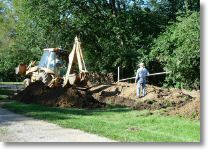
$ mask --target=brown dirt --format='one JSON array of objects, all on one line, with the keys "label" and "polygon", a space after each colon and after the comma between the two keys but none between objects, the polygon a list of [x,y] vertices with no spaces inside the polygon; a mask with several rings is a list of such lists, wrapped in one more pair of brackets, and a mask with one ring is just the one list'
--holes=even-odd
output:
[{"label": "brown dirt", "polygon": [[77,89],[69,88],[50,88],[46,86],[41,82],[38,81],[38,82],[33,83],[25,89],[14,96],[14,99],[27,103],[34,103],[41,104],[49,106],[66,107],[88,108],[98,108],[103,107],[106,105],[102,103],[101,103],[93,98],[89,91],[82,91]]},{"label": "brown dirt", "polygon": [[165,114],[172,115],[177,115],[186,117],[191,118],[191,116],[197,116],[193,118],[199,119],[200,113],[200,95],[199,91],[190,91],[177,89],[171,88],[173,89],[167,89],[154,86],[150,85],[147,85],[147,94],[145,97],[139,98],[136,97],[136,84],[124,83],[118,83],[120,84],[106,85],[100,85],[92,87],[90,90],[93,94],[93,97],[101,102],[130,107],[134,109],[140,110],[147,109],[152,111],[156,110],[165,109],[169,112]]},{"label": "brown dirt", "polygon": [[191,91],[175,89],[167,89],[154,86],[150,85],[147,85],[147,94],[145,97],[139,98],[136,97],[136,84],[124,83],[100,85],[93,85],[90,89],[85,91],[72,88],[49,88],[45,86],[42,82],[35,82],[28,87],[24,90],[17,94],[14,98],[18,100],[22,101],[26,103],[36,103],[50,106],[65,107],[91,108],[96,108],[105,107],[106,104],[125,106],[135,109],[140,110],[147,109],[152,111],[166,109],[168,115],[177,115],[191,118],[195,118],[199,119],[200,113],[200,95],[199,91]]},{"label": "brown dirt", "polygon": [[200,118],[200,100],[198,99],[196,99],[179,108],[176,108],[170,111],[169,114],[170,115],[176,115],[188,118],[197,119],[199,120]]},{"label": "brown dirt", "polygon": [[151,110],[169,107],[180,107],[191,101],[195,98],[190,95],[185,93],[178,89],[168,89],[160,88],[155,86],[147,85],[147,94],[145,97],[139,98],[136,97],[136,84],[122,83],[118,83],[120,84],[108,85],[101,85],[92,87],[90,90],[93,94],[94,98],[104,102],[111,102],[117,104],[131,106],[132,108],[141,109],[151,109]]}]

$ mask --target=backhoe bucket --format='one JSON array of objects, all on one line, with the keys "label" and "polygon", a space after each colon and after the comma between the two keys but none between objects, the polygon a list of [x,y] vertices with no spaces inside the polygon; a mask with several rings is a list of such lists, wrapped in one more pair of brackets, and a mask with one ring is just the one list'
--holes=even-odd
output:
[{"label": "backhoe bucket", "polygon": [[86,86],[88,81],[88,72],[82,72],[79,74],[77,74],[73,73],[75,74],[70,74],[64,77],[64,80],[63,87],[67,87],[68,85],[77,86]]}]

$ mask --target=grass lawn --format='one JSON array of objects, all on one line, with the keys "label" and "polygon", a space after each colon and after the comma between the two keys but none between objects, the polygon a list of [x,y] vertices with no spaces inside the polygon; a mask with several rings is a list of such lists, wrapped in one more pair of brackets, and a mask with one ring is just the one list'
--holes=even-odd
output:
[{"label": "grass lawn", "polygon": [[0,96],[6,95],[10,95],[10,94],[14,93],[14,91],[6,89],[1,89],[0,92]]},{"label": "grass lawn", "polygon": [[59,108],[49,107],[33,104],[26,104],[14,101],[11,102],[2,106],[12,111],[28,116],[54,123],[66,128],[73,128],[78,129],[110,138],[118,141],[127,142],[192,142],[200,142],[200,122],[196,120],[191,120],[183,118],[166,116],[154,115],[149,115],[148,110],[140,111],[134,110],[127,108],[122,108],[114,107],[102,109],[93,109],[93,110],[70,108]]}]

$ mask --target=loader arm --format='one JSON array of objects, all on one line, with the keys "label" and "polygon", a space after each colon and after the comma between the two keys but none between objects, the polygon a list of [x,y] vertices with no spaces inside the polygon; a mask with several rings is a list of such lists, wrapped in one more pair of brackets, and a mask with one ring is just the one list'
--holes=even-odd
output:
[{"label": "loader arm", "polygon": [[75,37],[75,42],[73,46],[73,48],[70,54],[69,55],[69,62],[67,72],[67,74],[71,74],[74,73],[72,69],[73,66],[77,64],[78,64],[79,70],[79,72],[85,71],[83,72],[87,71],[86,68],[85,63],[83,57],[82,50],[80,44],[81,46],[81,42],[77,39],[79,38]]}]

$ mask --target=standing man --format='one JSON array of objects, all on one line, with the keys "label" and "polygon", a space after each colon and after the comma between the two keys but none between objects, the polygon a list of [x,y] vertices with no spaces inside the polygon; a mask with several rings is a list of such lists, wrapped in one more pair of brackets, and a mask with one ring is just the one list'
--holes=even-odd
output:
[{"label": "standing man", "polygon": [[148,70],[144,67],[144,63],[140,63],[139,65],[140,67],[137,71],[135,81],[136,84],[137,82],[137,97],[140,97],[140,88],[142,85],[142,96],[145,96],[146,94],[145,88],[146,86],[146,76],[149,76],[149,74]]}]

